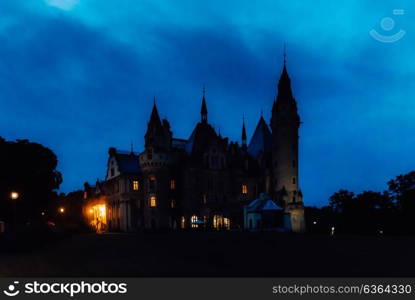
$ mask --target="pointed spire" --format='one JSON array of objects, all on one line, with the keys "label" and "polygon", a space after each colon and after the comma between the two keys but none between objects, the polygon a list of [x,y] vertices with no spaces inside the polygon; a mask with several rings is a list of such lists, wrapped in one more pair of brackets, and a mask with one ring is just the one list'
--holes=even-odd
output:
[{"label": "pointed spire", "polygon": [[130,143],[131,145],[131,154],[134,154],[133,146],[133,142],[132,139]]},{"label": "pointed spire", "polygon": [[245,124],[244,115],[243,116],[242,132],[242,146],[245,147],[246,147],[247,143],[247,139],[246,132]]},{"label": "pointed spire", "polygon": [[150,119],[150,123],[154,123],[153,124],[157,123],[161,125],[161,121],[159,115],[156,103],[156,99],[154,96],[153,101],[153,107]]},{"label": "pointed spire", "polygon": [[205,95],[205,86],[203,86],[202,94],[202,98],[201,115],[201,121],[205,123],[207,122],[207,114],[208,114],[206,102]]}]

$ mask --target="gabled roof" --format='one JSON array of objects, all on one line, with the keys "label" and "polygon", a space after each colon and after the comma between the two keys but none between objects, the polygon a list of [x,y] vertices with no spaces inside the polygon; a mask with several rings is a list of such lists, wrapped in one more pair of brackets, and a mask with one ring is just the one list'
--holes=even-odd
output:
[{"label": "gabled roof", "polygon": [[217,139],[218,137],[215,131],[211,125],[206,122],[199,122],[196,126],[186,144],[185,148],[186,152],[190,154],[199,151],[204,150],[209,143],[213,140]]},{"label": "gabled roof", "polygon": [[254,200],[246,206],[248,212],[269,211],[278,210],[282,210],[283,208],[277,205],[267,194],[263,193],[261,193],[258,199]]},{"label": "gabled roof", "polygon": [[272,148],[272,136],[268,126],[265,121],[263,117],[261,116],[251,140],[248,147],[248,153],[254,157],[256,157],[262,152],[271,152]]},{"label": "gabled roof", "polygon": [[122,174],[137,174],[141,171],[139,163],[139,156],[133,152],[129,151],[118,150],[114,148],[110,148],[109,152],[110,158],[113,157],[115,158],[117,166],[118,166],[118,171]]},{"label": "gabled roof", "polygon": [[134,154],[130,153],[131,154],[124,154],[116,153],[116,158],[118,166],[120,173],[125,174],[137,174],[140,172],[139,157]]}]

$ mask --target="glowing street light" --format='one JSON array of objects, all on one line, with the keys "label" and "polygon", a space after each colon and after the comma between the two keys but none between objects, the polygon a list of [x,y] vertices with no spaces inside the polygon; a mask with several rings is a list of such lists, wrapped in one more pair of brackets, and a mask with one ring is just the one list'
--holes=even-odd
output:
[{"label": "glowing street light", "polygon": [[65,208],[64,207],[60,207],[59,210],[59,211],[62,215],[65,211]]},{"label": "glowing street light", "polygon": [[16,230],[17,224],[17,200],[19,197],[20,196],[18,192],[14,191],[13,190],[10,194],[10,198],[15,201],[13,201],[13,219],[14,227]]},{"label": "glowing street light", "polygon": [[10,194],[10,198],[13,200],[17,200],[19,197],[19,193],[14,191],[13,190]]}]

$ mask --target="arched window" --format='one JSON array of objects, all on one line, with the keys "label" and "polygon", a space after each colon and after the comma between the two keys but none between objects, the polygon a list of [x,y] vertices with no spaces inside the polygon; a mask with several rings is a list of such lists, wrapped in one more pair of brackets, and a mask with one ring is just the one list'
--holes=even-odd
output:
[{"label": "arched window", "polygon": [[248,188],[246,184],[242,184],[242,194],[248,194]]}]

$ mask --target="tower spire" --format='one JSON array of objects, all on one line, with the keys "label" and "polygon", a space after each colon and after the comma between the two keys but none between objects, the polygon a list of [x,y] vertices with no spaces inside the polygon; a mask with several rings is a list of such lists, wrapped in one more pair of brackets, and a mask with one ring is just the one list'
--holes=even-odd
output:
[{"label": "tower spire", "polygon": [[285,68],[286,62],[286,43],[284,42],[283,56],[283,60],[284,66]]},{"label": "tower spire", "polygon": [[208,114],[206,102],[205,95],[205,86],[203,86],[202,93],[202,98],[201,115],[201,120],[203,123],[207,123],[207,114]]},{"label": "tower spire", "polygon": [[243,116],[242,132],[241,140],[242,138],[242,145],[245,149],[247,145],[247,141],[246,130],[245,125],[244,114]]}]

